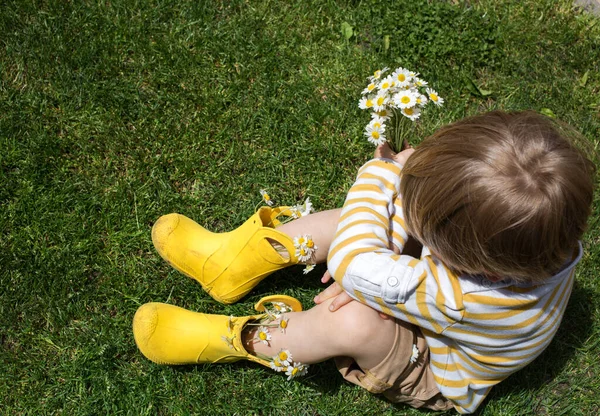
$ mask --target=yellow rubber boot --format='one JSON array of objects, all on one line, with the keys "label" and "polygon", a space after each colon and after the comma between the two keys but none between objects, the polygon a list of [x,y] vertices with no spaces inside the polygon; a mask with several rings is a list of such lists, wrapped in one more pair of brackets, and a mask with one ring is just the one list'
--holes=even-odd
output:
[{"label": "yellow rubber boot", "polygon": [[[163,216],[154,224],[152,231],[152,240],[159,254],[176,269],[199,282],[206,291],[217,301],[227,304],[234,303],[243,297],[263,279],[270,274],[285,267],[298,263],[292,239],[273,228],[280,224],[276,217],[292,215],[288,207],[271,208],[262,207],[242,225],[234,231],[223,233],[212,233],[187,217],[176,213]],[[271,245],[270,241],[276,242],[287,251],[287,255],[282,255]]]},{"label": "yellow rubber boot", "polygon": [[[172,305],[161,303],[148,303],[141,306],[136,312],[133,322],[133,330],[135,341],[142,354],[150,360],[158,364],[179,365],[209,363],[229,363],[241,360],[249,360],[270,368],[270,361],[249,354],[243,346],[241,333],[248,321],[259,320],[266,315],[262,314],[240,317],[231,317],[223,315],[213,315],[194,312]],[[302,304],[292,297],[281,295],[275,295],[263,298],[255,305],[255,309],[260,312],[265,310],[264,305],[269,302],[273,303],[278,306],[283,304],[291,311],[302,311]]]}]

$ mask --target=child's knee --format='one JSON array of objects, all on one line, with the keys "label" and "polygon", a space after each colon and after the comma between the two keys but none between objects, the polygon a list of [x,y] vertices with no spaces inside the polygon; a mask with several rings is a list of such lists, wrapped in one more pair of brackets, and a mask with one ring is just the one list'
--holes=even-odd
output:
[{"label": "child's knee", "polygon": [[327,311],[326,319],[332,320],[339,336],[340,342],[349,345],[361,345],[367,342],[371,342],[381,336],[383,331],[392,331],[395,324],[393,320],[387,320],[382,318],[377,311],[367,306],[356,301],[352,301],[334,312]]}]

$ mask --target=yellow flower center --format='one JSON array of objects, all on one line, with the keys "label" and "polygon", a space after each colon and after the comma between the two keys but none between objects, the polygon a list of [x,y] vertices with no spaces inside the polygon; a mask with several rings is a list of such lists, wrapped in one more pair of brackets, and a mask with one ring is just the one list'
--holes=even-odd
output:
[{"label": "yellow flower center", "polygon": [[438,100],[438,96],[436,94],[432,93],[431,95],[430,93],[430,99],[435,102],[439,101]]},{"label": "yellow flower center", "polygon": [[371,91],[375,88],[375,84],[374,83],[370,83],[372,84],[369,84],[367,88],[369,92],[370,91]]},{"label": "yellow flower center", "polygon": [[408,108],[404,109],[405,114],[409,115],[413,115],[414,111],[414,109],[412,108]]},{"label": "yellow flower center", "polygon": [[302,237],[300,237],[298,240],[298,244],[302,245],[303,243],[304,245],[305,239]]},{"label": "yellow flower center", "polygon": [[388,114],[389,113],[385,110],[383,110],[377,113],[377,115],[379,115],[381,117],[386,117]]},{"label": "yellow flower center", "polygon": [[380,106],[382,106],[384,102],[385,98],[384,100],[384,97],[378,97],[377,101],[377,105]]},{"label": "yellow flower center", "polygon": [[381,86],[382,89],[388,89],[390,86],[391,85],[387,82],[384,82]]},{"label": "yellow flower center", "polygon": [[291,372],[291,375],[294,376],[298,373],[299,369],[300,368],[294,367]]},{"label": "yellow flower center", "polygon": [[403,104],[407,104],[410,103],[410,97],[408,96],[403,96],[401,99],[401,101]]},{"label": "yellow flower center", "polygon": [[264,194],[263,196],[264,200],[269,201],[270,199],[270,198],[268,194]]},{"label": "yellow flower center", "polygon": [[367,99],[365,105],[368,108],[373,107],[373,101],[371,99]]},{"label": "yellow flower center", "polygon": [[314,242],[312,240],[308,240],[307,244],[306,242],[307,247],[312,248],[314,247]]},{"label": "yellow flower center", "polygon": [[283,366],[282,363],[277,360],[274,360],[273,363],[276,367],[281,367]]},{"label": "yellow flower center", "polygon": [[374,76],[375,78],[379,78],[381,75],[381,70],[378,70],[374,72]]},{"label": "yellow flower center", "polygon": [[260,332],[259,334],[259,338],[264,341],[265,340],[267,339],[267,334],[264,332]]},{"label": "yellow flower center", "polygon": [[406,76],[402,73],[399,73],[397,77],[398,81],[403,82],[406,80]]},{"label": "yellow flower center", "polygon": [[288,356],[286,352],[285,351],[281,351],[278,355],[279,359],[282,361],[286,361],[288,358]]},{"label": "yellow flower center", "polygon": [[299,252],[301,256],[306,256],[306,254],[307,254],[305,249],[303,248],[301,248]]},{"label": "yellow flower center", "polygon": [[382,127],[381,126],[381,124],[377,122],[375,122],[374,124],[373,122],[373,127],[378,128]]},{"label": "yellow flower center", "polygon": [[280,323],[280,327],[285,329],[286,327],[287,329],[288,324],[286,320],[282,320]]},{"label": "yellow flower center", "polygon": [[379,132],[375,131],[374,130],[371,134],[374,139],[379,139],[380,135]]}]

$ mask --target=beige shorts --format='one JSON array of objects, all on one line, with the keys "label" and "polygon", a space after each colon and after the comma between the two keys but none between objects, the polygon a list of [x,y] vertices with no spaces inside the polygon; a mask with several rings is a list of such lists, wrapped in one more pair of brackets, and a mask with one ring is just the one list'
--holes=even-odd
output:
[{"label": "beige shorts", "polygon": [[[429,367],[429,351],[426,341],[418,328],[410,324],[396,320],[396,335],[394,343],[390,351],[384,360],[372,369],[367,370],[361,369],[353,359],[348,357],[335,357],[336,366],[345,379],[364,388],[372,393],[382,394],[393,403],[404,403],[416,408],[426,408],[440,411],[454,408],[452,403],[441,394],[434,380],[433,375]],[[416,345],[419,351],[418,359],[412,364],[410,360],[413,353],[413,345]]]}]

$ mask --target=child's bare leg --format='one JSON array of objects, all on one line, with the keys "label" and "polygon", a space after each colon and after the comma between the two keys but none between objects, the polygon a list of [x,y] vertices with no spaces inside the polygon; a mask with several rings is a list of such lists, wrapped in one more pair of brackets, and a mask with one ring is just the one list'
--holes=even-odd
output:
[{"label": "child's bare leg", "polygon": [[276,229],[286,234],[291,238],[301,235],[310,234],[318,248],[315,253],[314,260],[318,264],[326,261],[328,252],[336,231],[341,211],[341,209],[334,209],[326,211],[317,212],[282,225]]},{"label": "child's bare leg", "polygon": [[338,356],[348,356],[353,358],[362,369],[370,369],[382,362],[392,347],[395,337],[395,321],[391,319],[382,319],[374,309],[355,301],[351,302],[335,312],[329,312],[328,307],[333,299],[329,299],[309,310],[301,312],[288,313],[284,316],[289,319],[286,332],[282,333],[278,328],[270,328],[271,339],[268,345],[253,340],[256,327],[252,327],[246,334],[244,344],[250,353],[274,356],[282,349],[289,350],[293,357],[294,362],[309,364],[320,362]]}]

